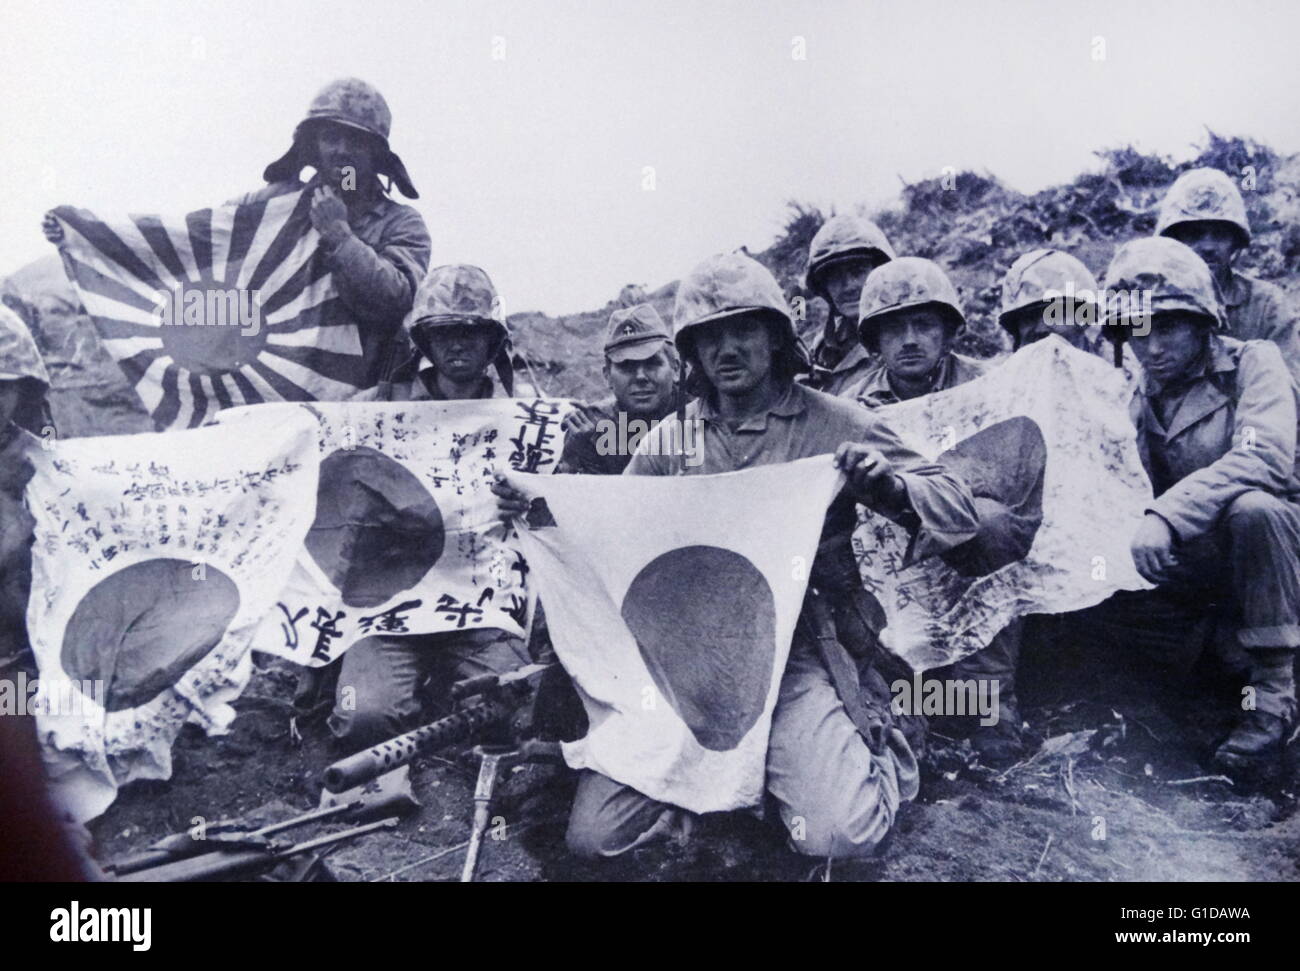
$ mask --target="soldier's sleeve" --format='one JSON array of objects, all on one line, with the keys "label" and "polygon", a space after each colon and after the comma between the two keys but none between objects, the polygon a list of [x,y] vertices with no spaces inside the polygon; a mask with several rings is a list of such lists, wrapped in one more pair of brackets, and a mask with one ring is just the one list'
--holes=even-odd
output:
[{"label": "soldier's sleeve", "polygon": [[1241,350],[1237,378],[1239,395],[1235,416],[1233,446],[1217,460],[1182,479],[1153,502],[1148,510],[1164,518],[1181,542],[1206,533],[1230,503],[1247,491],[1262,490],[1276,495],[1284,492],[1293,473],[1297,443],[1297,415],[1294,390],[1278,347],[1267,341],[1247,341]]},{"label": "soldier's sleeve", "polygon": [[891,464],[906,486],[909,505],[920,522],[908,558],[913,561],[948,550],[974,537],[978,531],[979,519],[969,487],[964,481],[941,464],[929,462],[905,445],[895,432],[883,419],[873,413],[862,439],[864,444],[879,450]]},{"label": "soldier's sleeve", "polygon": [[411,308],[416,288],[429,263],[431,244],[423,219],[412,209],[403,206],[384,230],[378,245],[373,248],[354,234],[326,255],[327,263],[333,272],[340,297],[352,313],[364,320],[390,321],[404,317]]},{"label": "soldier's sleeve", "polygon": [[1270,288],[1267,292],[1267,301],[1260,314],[1260,337],[1271,341],[1278,346],[1285,364],[1293,380],[1300,386],[1300,318],[1296,313],[1293,302],[1281,288]]}]

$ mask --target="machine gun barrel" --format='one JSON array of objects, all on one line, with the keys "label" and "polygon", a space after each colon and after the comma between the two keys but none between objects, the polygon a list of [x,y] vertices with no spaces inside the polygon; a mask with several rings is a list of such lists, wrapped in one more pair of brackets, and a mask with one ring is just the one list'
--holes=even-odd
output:
[{"label": "machine gun barrel", "polygon": [[326,769],[323,780],[324,787],[331,793],[344,792],[410,762],[419,754],[431,752],[470,738],[487,726],[503,720],[513,712],[513,706],[505,699],[489,696],[452,714],[338,761]]}]

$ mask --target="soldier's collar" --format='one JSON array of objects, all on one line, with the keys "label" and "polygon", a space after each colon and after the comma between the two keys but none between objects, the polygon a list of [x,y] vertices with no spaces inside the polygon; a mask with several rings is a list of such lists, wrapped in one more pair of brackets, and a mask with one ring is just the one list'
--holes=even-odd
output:
[{"label": "soldier's collar", "polygon": [[1235,371],[1237,364],[1223,341],[1216,334],[1211,334],[1207,353],[1201,366],[1186,378],[1171,385],[1160,385],[1150,373],[1144,374],[1144,394],[1148,396],[1158,395],[1171,388],[1190,386],[1200,379],[1208,379],[1217,384],[1222,380],[1217,376]]},{"label": "soldier's collar", "polygon": [[[872,398],[882,403],[895,403],[905,400],[898,396],[889,378],[889,372],[882,358],[879,365],[870,375],[859,396]],[[955,362],[954,352],[950,350],[941,359],[938,365],[932,373],[931,385],[927,394],[943,388],[947,382]]]},{"label": "soldier's collar", "polygon": [[[739,425],[737,430],[747,431],[762,430],[766,428],[768,416],[790,417],[805,411],[807,404],[806,397],[807,389],[802,385],[792,381],[785,390],[764,410],[748,417]],[[698,417],[706,421],[721,423],[721,418],[712,399],[712,394],[698,398]]]},{"label": "soldier's collar", "polygon": [[[1221,291],[1220,295],[1226,307],[1234,308],[1243,304],[1249,300],[1251,289],[1250,280],[1244,275],[1233,269],[1230,273],[1230,283],[1226,291]],[[1217,277],[1215,281],[1216,289],[1218,286]]]},{"label": "soldier's collar", "polygon": [[[417,370],[417,378],[420,384],[430,396],[431,400],[445,400],[436,380],[437,370],[431,363]],[[480,399],[493,397],[495,390],[493,382],[489,375],[484,374],[475,397]]]}]

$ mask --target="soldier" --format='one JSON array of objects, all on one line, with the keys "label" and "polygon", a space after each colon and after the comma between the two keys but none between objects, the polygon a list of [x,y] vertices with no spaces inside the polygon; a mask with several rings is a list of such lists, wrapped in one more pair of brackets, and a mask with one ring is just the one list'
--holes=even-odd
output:
[{"label": "soldier", "polygon": [[578,406],[565,419],[566,440],[563,456],[557,470],[562,473],[621,474],[645,431],[675,408],[678,383],[679,359],[668,328],[651,303],[642,303],[614,311],[609,318],[604,348],[603,374],[613,394],[613,400],[604,404]]},{"label": "soldier", "polygon": [[[848,487],[832,508],[824,535],[839,537],[845,559],[855,500],[881,511],[914,531],[914,555],[921,557],[943,551],[975,534],[977,524],[969,493],[960,481],[907,449],[885,423],[870,412],[793,381],[809,365],[778,283],[765,268],[745,255],[716,255],[697,266],[679,286],[674,313],[675,341],[701,397],[687,405],[685,420],[702,429],[702,463],[688,465],[673,453],[684,439],[679,417],[670,414],[646,435],[624,474],[712,474],[831,453],[848,478]],[[826,605],[817,589],[806,602],[773,715],[767,762],[767,788],[798,852],[837,857],[870,855],[889,831],[899,804],[916,796],[918,777],[913,745],[889,713],[888,690],[867,653],[856,666],[845,653],[847,637],[823,636]],[[566,836],[571,849],[584,856],[609,857],[689,829],[691,815],[590,770],[582,772]],[[504,515],[522,515],[528,500],[503,485],[498,491]],[[823,584],[822,551],[813,571],[813,584]]]},{"label": "soldier", "polygon": [[[859,401],[872,409],[964,384],[986,372],[984,363],[954,353],[952,343],[966,325],[955,288],[938,265],[926,259],[905,256],[883,266],[866,279],[860,303],[860,340],[869,350],[880,353],[881,362],[864,384]],[[1015,688],[1023,625],[1018,619],[1007,625],[983,650],[954,664],[945,675],[958,680],[995,681],[998,685],[999,710],[994,723],[970,725],[970,745],[987,765],[1008,765],[1022,752],[1021,720]],[[964,571],[983,574],[1026,553],[1033,528],[1005,504],[1003,497],[977,494],[974,501],[979,512],[980,535],[945,557]]]},{"label": "soldier", "polygon": [[1182,173],[1161,202],[1155,234],[1172,238],[1192,248],[1210,268],[1226,317],[1227,334],[1239,340],[1270,340],[1278,344],[1292,377],[1300,382],[1300,325],[1284,291],[1277,286],[1237,271],[1231,266],[1238,253],[1250,243],[1251,231],[1243,199],[1235,183],[1222,171],[1202,167]]},{"label": "soldier", "polygon": [[[419,198],[401,160],[388,146],[392,115],[381,93],[363,81],[349,77],[328,83],[311,102],[305,119],[297,125],[289,151],[265,168],[264,179],[271,185],[232,201],[239,203],[257,202],[300,187],[300,171],[308,165],[316,170],[307,187],[312,193],[310,219],[321,237],[320,246],[342,302],[359,325],[368,388],[383,379],[405,346],[400,327],[430,257],[430,239],[422,217],[412,208],[390,200],[386,194],[394,183],[408,199]],[[59,246],[64,233],[51,213],[42,222],[46,239]],[[390,178],[388,189],[380,183],[380,175]]]},{"label": "soldier", "polygon": [[859,304],[859,339],[869,353],[880,357],[859,388],[858,400],[871,409],[960,385],[983,374],[987,367],[980,361],[957,354],[951,346],[966,325],[956,291],[938,264],[918,257],[902,257],[887,264],[866,278]]},{"label": "soldier", "polygon": [[25,616],[30,587],[31,551],[34,523],[24,504],[24,490],[34,471],[26,455],[39,444],[33,436],[48,439],[53,430],[46,399],[49,386],[48,374],[29,329],[15,313],[0,304],[0,659],[11,657],[26,646]]},{"label": "soldier", "polygon": [[1248,658],[1250,692],[1238,723],[1214,754],[1215,763],[1231,772],[1256,768],[1280,754],[1296,710],[1293,662],[1300,639],[1300,477],[1297,467],[1297,396],[1278,347],[1270,341],[1225,337],[1225,313],[1208,267],[1191,249],[1173,239],[1158,237],[1129,241],[1115,255],[1106,273],[1107,292],[1150,291],[1149,316],[1135,302],[1113,304],[1105,333],[1111,340],[1130,341],[1146,375],[1132,407],[1140,451],[1156,495],[1131,543],[1136,569],[1158,589],[1114,596],[1106,605],[1106,616],[1163,654],[1173,650],[1214,603],[1228,603],[1240,622],[1236,637]]},{"label": "soldier", "polygon": [[810,387],[838,396],[855,398],[873,363],[873,359],[857,338],[858,301],[866,278],[873,269],[895,258],[893,249],[884,234],[875,223],[855,213],[830,217],[811,241],[805,280],[807,288],[828,302],[829,314],[823,331],[814,342],[812,350],[812,372],[806,382]]},{"label": "soldier", "polygon": [[1061,337],[1077,349],[1108,358],[1111,349],[1101,336],[1104,308],[1095,278],[1083,263],[1069,254],[1054,249],[1039,249],[1023,255],[1014,262],[1003,279],[999,324],[1011,335],[1014,350],[1054,334]]},{"label": "soldier", "polygon": [[[497,292],[486,272],[476,266],[457,264],[437,267],[429,271],[418,288],[413,307],[403,323],[415,351],[392,372],[389,381],[353,396],[353,400],[458,400],[513,396],[513,369],[510,358],[509,336]],[[495,365],[501,384],[496,386],[487,372],[490,365]]]},{"label": "soldier", "polygon": [[[524,641],[499,629],[459,631],[424,635],[379,635],[359,640],[342,656],[334,711],[329,720],[329,728],[344,747],[357,750],[411,728],[421,715],[416,686],[432,672],[440,685],[484,674],[506,672],[531,662]],[[507,334],[496,289],[483,269],[467,265],[448,265],[431,269],[421,283],[406,325],[411,340],[420,351],[401,367],[391,384],[356,395],[353,400],[436,401],[480,399],[511,395],[512,386]],[[307,684],[299,687],[298,707],[318,686]],[[498,388],[486,372],[495,361],[502,383]],[[353,694],[344,704],[344,691],[350,688]]]}]

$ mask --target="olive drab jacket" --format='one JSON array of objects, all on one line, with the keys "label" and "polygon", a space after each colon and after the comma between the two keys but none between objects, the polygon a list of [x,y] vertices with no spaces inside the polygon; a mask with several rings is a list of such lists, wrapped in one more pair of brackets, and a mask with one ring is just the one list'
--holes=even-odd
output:
[{"label": "olive drab jacket", "polygon": [[34,471],[29,456],[40,449],[39,441],[24,430],[11,426],[8,433],[0,436],[0,659],[8,658],[26,645],[25,617],[31,582],[31,547],[35,522],[24,504],[24,490]]},{"label": "olive drab jacket", "polygon": [[[857,396],[860,386],[873,366],[873,355],[857,340],[856,321],[844,319],[838,312],[822,284],[821,271],[834,262],[854,256],[870,256],[882,262],[894,260],[895,253],[886,236],[876,223],[855,212],[830,217],[811,240],[805,279],[806,286],[826,301],[831,311],[824,330],[815,337],[811,350],[813,369],[805,382],[811,387],[829,394],[850,399]],[[835,344],[827,340],[828,336],[839,337]]]},{"label": "olive drab jacket", "polygon": [[[852,342],[847,351],[840,356],[828,346],[825,331],[814,339],[811,349],[813,371],[805,381],[810,387],[838,397],[852,399],[861,393],[861,389],[877,361],[858,340],[853,332],[849,338]],[[838,326],[843,320],[833,314],[827,326]],[[855,331],[856,327],[850,322],[850,330]]]},{"label": "olive drab jacket", "polygon": [[[1268,341],[1241,341],[1212,334],[1205,369],[1192,381],[1167,390],[1161,388],[1149,377],[1133,398],[1131,412],[1138,431],[1138,447],[1157,497],[1148,509],[1166,521],[1181,542],[1208,532],[1228,505],[1245,492],[1259,490],[1295,501],[1300,499],[1300,471],[1297,467],[1297,393],[1276,346]],[[1167,428],[1159,419],[1154,401],[1164,395],[1175,396],[1163,402],[1171,418]]]},{"label": "olive drab jacket", "polygon": [[[938,374],[931,392],[947,390],[979,377],[990,368],[989,362],[949,352],[947,358],[941,362]],[[857,400],[869,408],[878,408],[901,401],[890,384],[886,367],[882,361],[877,363],[858,387]]]},{"label": "olive drab jacket", "polygon": [[[402,325],[430,260],[431,240],[423,219],[414,208],[394,201],[381,192],[378,188],[370,205],[361,213],[348,217],[353,236],[323,255],[341,300],[358,323],[365,364],[367,386],[372,386],[382,379],[395,351],[406,349]],[[316,187],[313,183],[275,183],[239,198],[238,203],[254,203],[288,191]]]},{"label": "olive drab jacket", "polygon": [[1276,285],[1233,270],[1229,287],[1220,291],[1226,315],[1229,335],[1239,340],[1269,340],[1278,345],[1293,380],[1300,384],[1300,321],[1285,291]]}]

